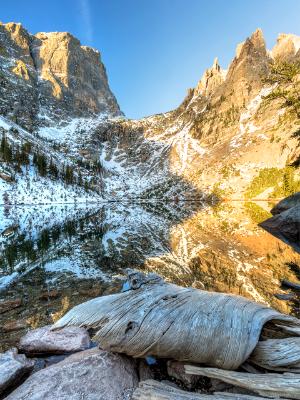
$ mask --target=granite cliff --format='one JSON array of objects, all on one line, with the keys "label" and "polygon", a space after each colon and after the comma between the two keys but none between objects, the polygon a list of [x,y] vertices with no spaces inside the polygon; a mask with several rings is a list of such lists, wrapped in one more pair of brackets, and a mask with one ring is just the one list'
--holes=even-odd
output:
[{"label": "granite cliff", "polygon": [[32,131],[39,125],[49,125],[51,121],[64,120],[76,117],[89,116],[101,113],[106,113],[112,116],[121,114],[118,104],[109,87],[105,68],[101,60],[100,53],[95,49],[81,45],[78,39],[66,32],[38,33],[34,35],[29,34],[20,24],[12,23],[0,24],[0,50],[1,62],[0,66],[1,76],[0,94],[1,98],[1,115],[7,116],[22,127]]},{"label": "granite cliff", "polygon": [[[280,34],[277,43],[271,51],[267,49],[262,33],[259,29],[237,47],[235,56],[227,69],[222,69],[216,58],[212,67],[206,70],[195,88],[190,90],[181,105],[175,110],[139,120],[131,120],[124,118],[115,98],[109,88],[105,69],[96,50],[83,46],[70,33],[39,33],[31,36],[19,23],[0,24],[0,114],[7,123],[26,130],[26,140],[34,142],[38,138],[41,151],[47,145],[46,155],[53,152],[53,157],[79,168],[81,176],[93,178],[91,187],[107,199],[136,198],[205,198],[209,196],[226,198],[285,197],[281,189],[285,174],[292,174],[295,182],[299,180],[298,168],[292,170],[288,167],[299,160],[299,140],[295,133],[299,128],[299,119],[278,101],[268,102],[264,99],[275,89],[267,80],[273,65],[278,62],[296,62],[300,60],[300,38],[291,34]],[[277,182],[270,176],[269,185],[262,184],[259,190],[255,180],[263,180],[262,175],[277,175]],[[13,134],[10,140],[15,140],[18,135]]]}]

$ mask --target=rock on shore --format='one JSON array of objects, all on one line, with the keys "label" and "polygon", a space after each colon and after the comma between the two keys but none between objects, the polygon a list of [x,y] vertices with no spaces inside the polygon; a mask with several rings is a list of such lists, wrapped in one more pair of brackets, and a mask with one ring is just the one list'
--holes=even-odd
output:
[{"label": "rock on shore", "polygon": [[18,354],[16,349],[12,349],[4,353],[0,354],[0,395],[10,386],[16,383],[32,370],[34,366],[34,361],[27,359],[25,355]]},{"label": "rock on shore", "polygon": [[68,327],[62,330],[55,331],[51,331],[51,326],[46,326],[28,332],[25,336],[21,338],[19,346],[18,345],[20,351],[27,354],[61,354],[80,351],[88,349],[91,344],[90,338],[87,331],[83,328],[77,327]]},{"label": "rock on shore", "polygon": [[96,348],[84,351],[72,355],[60,362],[37,372],[29,377],[26,381],[8,396],[5,400],[21,400],[25,399],[36,400],[79,400],[83,399],[88,400],[119,400],[126,397],[138,384],[138,379],[135,366],[135,361],[124,356],[106,352]]}]

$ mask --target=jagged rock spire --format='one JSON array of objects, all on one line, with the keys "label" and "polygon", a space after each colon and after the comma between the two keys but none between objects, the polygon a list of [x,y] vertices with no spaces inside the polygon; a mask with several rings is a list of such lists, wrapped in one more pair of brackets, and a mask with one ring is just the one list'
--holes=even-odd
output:
[{"label": "jagged rock spire", "polygon": [[292,34],[286,34],[282,33],[278,35],[277,41],[270,53],[272,57],[274,60],[291,61],[296,58],[300,58],[300,52],[299,54],[300,46],[300,37],[296,35]]},{"label": "jagged rock spire", "polygon": [[238,45],[236,49],[236,58],[244,57],[254,51],[259,52],[263,55],[266,55],[266,45],[262,31],[259,27],[254,33],[243,42]]},{"label": "jagged rock spire", "polygon": [[218,62],[218,58],[216,57],[211,68],[207,69],[204,73],[195,90],[195,95],[201,94],[205,96],[209,96],[224,80],[226,72],[222,70]]}]

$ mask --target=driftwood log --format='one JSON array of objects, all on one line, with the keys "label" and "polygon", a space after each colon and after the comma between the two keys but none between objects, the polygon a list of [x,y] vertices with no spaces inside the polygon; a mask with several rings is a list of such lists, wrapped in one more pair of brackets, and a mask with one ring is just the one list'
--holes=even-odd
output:
[{"label": "driftwood log", "polygon": [[[164,282],[160,277],[155,274],[146,275],[136,272],[129,272],[129,282],[127,291],[120,293],[93,299],[77,306],[71,310],[61,319],[55,323],[53,329],[61,328],[68,325],[86,326],[96,328],[97,332],[94,339],[99,341],[101,348],[110,351],[117,352],[140,358],[150,355],[158,357],[198,363],[230,370],[236,369],[247,360],[257,345],[263,328],[266,323],[274,325],[274,329],[289,330],[295,331],[294,336],[300,335],[300,321],[293,317],[282,314],[271,308],[239,296],[204,291],[191,288],[184,288]],[[268,355],[266,362],[270,363]]]},{"label": "driftwood log", "polygon": [[265,373],[258,374],[230,371],[213,368],[208,368],[191,365],[185,365],[185,372],[188,374],[205,376],[211,378],[216,378],[233,385],[250,390],[262,396],[274,398],[279,398],[300,399],[300,375],[298,374],[287,373],[281,374],[272,373],[264,374]]},{"label": "driftwood log", "polygon": [[193,393],[184,391],[165,383],[160,382],[153,380],[149,380],[140,382],[139,387],[133,392],[132,400],[262,400],[267,398],[259,397],[241,394],[227,393],[216,393],[211,395],[207,394]]}]

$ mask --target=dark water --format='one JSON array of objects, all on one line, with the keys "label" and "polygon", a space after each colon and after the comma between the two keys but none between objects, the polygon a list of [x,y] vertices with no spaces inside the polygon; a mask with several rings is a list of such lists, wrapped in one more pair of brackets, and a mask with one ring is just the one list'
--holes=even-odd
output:
[{"label": "dark water", "polygon": [[197,202],[172,203],[166,204],[157,202],[135,204],[109,203],[101,205],[81,205],[76,207],[66,205],[0,208],[0,318],[1,339],[0,345],[3,349],[13,345],[26,330],[53,322],[74,305],[91,298],[120,290],[125,268],[136,268],[141,270],[158,272],[168,280],[184,286],[191,286],[203,289],[236,293],[270,304],[284,312],[297,312],[297,298],[289,302],[276,299],[273,295],[281,291],[280,280],[284,278],[297,280],[295,266],[300,265],[298,255],[292,249],[258,227],[241,207],[226,205],[216,208]]}]

